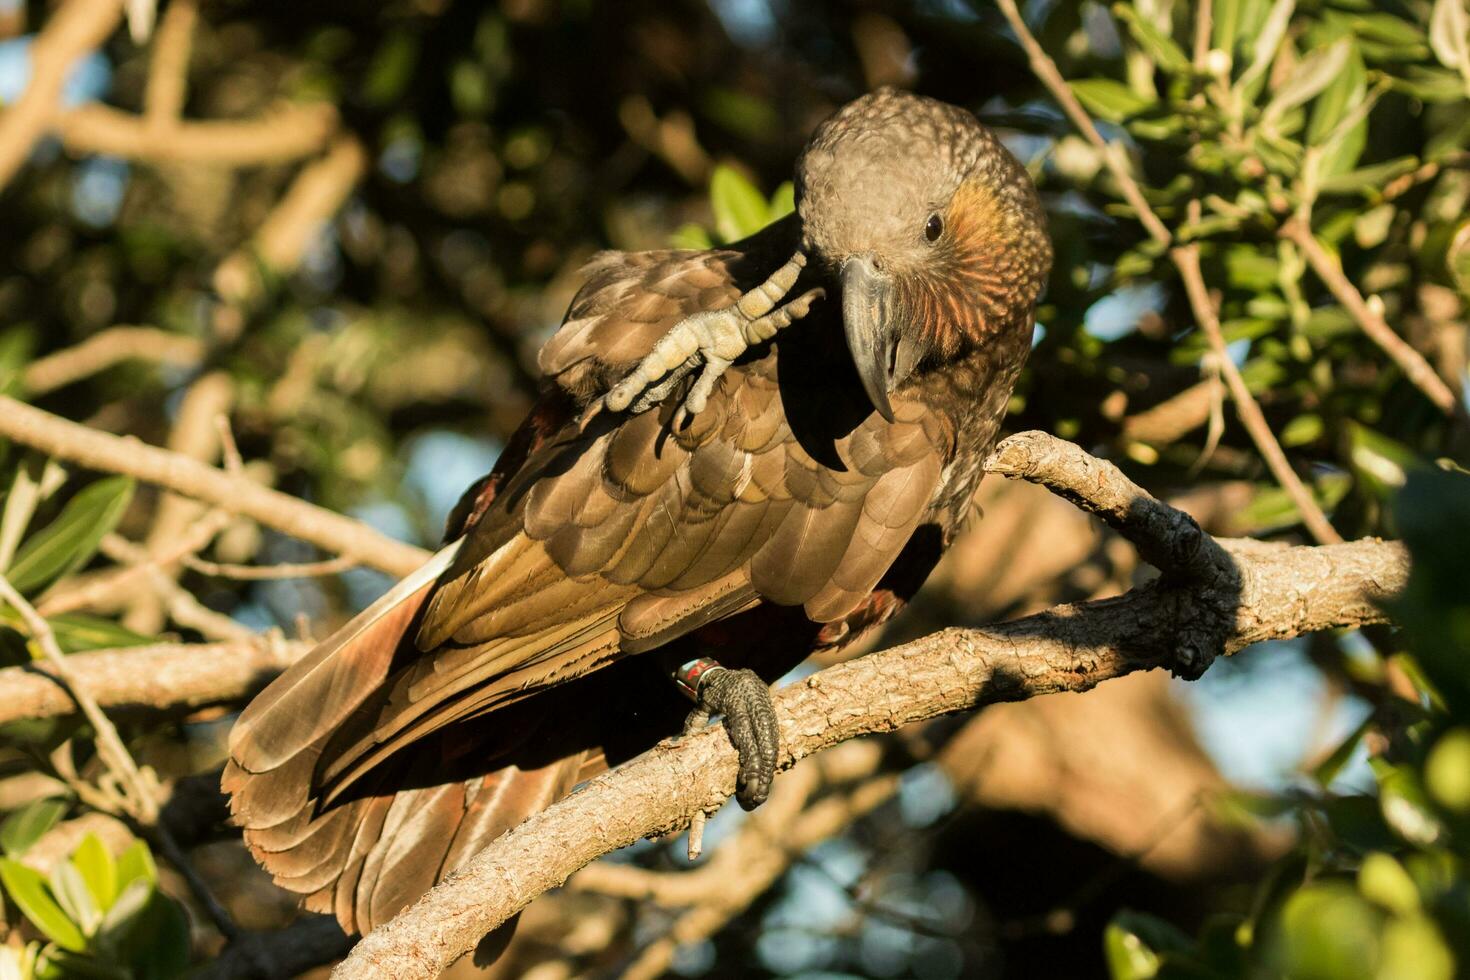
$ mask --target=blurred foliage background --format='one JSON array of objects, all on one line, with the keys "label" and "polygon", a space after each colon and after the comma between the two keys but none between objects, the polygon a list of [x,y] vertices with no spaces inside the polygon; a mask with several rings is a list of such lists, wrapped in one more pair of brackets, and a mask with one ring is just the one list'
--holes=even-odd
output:
[{"label": "blurred foliage background", "polygon": [[[1142,0],[1025,3],[1024,17],[1177,245],[1194,246],[1222,326],[1224,357],[1200,329],[1168,249],[1141,224],[1104,152],[1077,132],[1031,69],[1004,12],[985,0],[398,0],[382,4],[167,0],[145,40],[102,24],[100,45],[82,43],[35,141],[14,142],[48,22],[98,1],[0,2],[0,125],[18,155],[0,198],[0,385],[45,410],[213,462],[232,449],[213,422],[223,415],[252,477],[430,547],[460,490],[487,470],[535,396],[535,352],[555,327],[592,252],[733,241],[789,209],[791,164],[812,127],[842,102],[879,84],[901,85],[975,110],[1031,169],[1047,204],[1058,258],[1009,423],[1075,439],[1222,534],[1305,540],[1300,514],[1226,392],[1237,370],[1296,475],[1342,537],[1406,537],[1416,559],[1413,585],[1396,610],[1407,630],[1373,629],[1254,649],[1186,687],[1149,674],[842,749],[789,775],[765,822],[727,811],[711,824],[708,864],[739,885],[739,902],[629,900],[594,875],[533,906],[499,972],[508,976],[1151,976],[1450,977],[1470,971],[1470,635],[1466,382],[1470,288],[1470,10],[1463,0]],[[186,862],[159,861],[117,814],[87,725],[65,718],[0,726],[0,882],[6,897],[0,976],[179,976],[190,964],[237,977],[270,971],[230,952],[250,938],[341,955],[342,938],[300,919],[226,828],[212,786],[234,705],[118,715],[124,737],[175,807]],[[0,569],[47,617],[67,653],[153,642],[324,635],[386,588],[386,576],[362,568],[263,581],[236,569],[332,558],[251,522],[8,447],[0,461]],[[1040,490],[986,484],[983,519],[885,641],[1120,591],[1145,574],[1127,548]],[[618,866],[685,874],[679,841],[617,855]],[[0,609],[0,656],[15,666],[37,654],[11,608]],[[1370,333],[1385,322],[1429,373],[1416,379]]]}]

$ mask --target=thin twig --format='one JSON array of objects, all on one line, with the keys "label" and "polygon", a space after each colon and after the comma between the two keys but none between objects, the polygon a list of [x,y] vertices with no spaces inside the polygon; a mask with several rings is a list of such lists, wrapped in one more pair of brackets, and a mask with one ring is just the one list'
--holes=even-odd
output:
[{"label": "thin twig", "polygon": [[[1235,402],[1239,416],[1274,476],[1297,506],[1308,529],[1319,542],[1328,543],[1342,541],[1292,469],[1270,427],[1225,348],[1214,306],[1209,298],[1199,266],[1197,244],[1170,249],[1170,257],[1183,280],[1197,321],[1208,339]],[[1033,71],[1092,145],[1096,147],[1149,235],[1161,245],[1171,245],[1173,236],[1145,201],[1141,187],[1118,158],[1116,148],[1105,141],[1053,62],[1024,22],[1014,0],[996,0],[1026,52]]]},{"label": "thin twig", "polygon": [[997,0],[997,4],[1011,26],[1027,55],[1033,71],[1049,90],[1067,115],[1090,143],[1100,151],[1103,162],[1118,184],[1120,192],[1135,211],[1140,222],[1152,238],[1161,245],[1169,245],[1173,236],[1147,202],[1141,188],[1124,163],[1119,146],[1104,139],[1090,116],[1075,96],[1054,62],[1044,51],[1025,23],[1014,0]]},{"label": "thin twig", "polygon": [[99,757],[123,787],[126,812],[160,848],[185,879],[191,890],[223,934],[231,938],[238,929],[160,820],[156,778],[144,775],[123,742],[116,728],[91,695],[78,684],[49,624],[4,576],[0,574],[0,598],[17,611],[25,623],[32,640],[42,652],[55,675],[65,683],[72,698],[80,708],[93,729]]},{"label": "thin twig", "polygon": [[251,565],[231,563],[219,563],[203,559],[191,554],[180,559],[184,566],[205,575],[244,581],[258,581],[318,577],[333,575],[358,567],[360,562],[348,556],[340,556],[322,561],[265,565]]},{"label": "thin twig", "polygon": [[56,118],[55,130],[66,149],[77,156],[99,154],[160,162],[193,162],[240,168],[294,162],[322,151],[339,128],[337,109],[323,102],[298,105],[284,105],[264,111],[258,118],[243,120],[188,120],[159,131],[143,117],[100,104],[87,104],[65,112]]},{"label": "thin twig", "polygon": [[1464,409],[1460,400],[1422,355],[1394,331],[1375,304],[1368,302],[1328,254],[1311,230],[1308,220],[1302,217],[1295,217],[1284,224],[1279,234],[1297,245],[1314,271],[1341,305],[1348,311],[1365,334],[1397,364],[1407,377],[1436,407],[1449,416],[1463,415]]},{"label": "thin twig", "polygon": [[1292,468],[1261,410],[1228,352],[1215,308],[1204,282],[1197,242],[1171,249],[1171,257],[1181,276],[1192,310],[1214,353],[1235,404],[1238,415],[1274,476],[1296,506],[1304,524],[1320,544],[1340,543],[1343,539],[1331,525],[1313,497]]},{"label": "thin twig", "polygon": [[146,554],[142,559],[118,569],[104,572],[83,585],[49,594],[39,602],[38,607],[45,616],[53,616],[85,608],[108,607],[137,586],[137,580],[146,576],[150,570],[165,567],[180,561],[208,545],[234,518],[226,511],[215,509],[196,522],[166,550]]},{"label": "thin twig", "polygon": [[144,117],[150,125],[165,131],[177,122],[186,100],[188,70],[192,46],[192,38],[198,19],[198,0],[170,0],[152,40],[153,51],[149,63],[144,98]]},{"label": "thin twig", "polygon": [[124,474],[248,517],[335,554],[351,555],[363,564],[397,576],[407,575],[430,556],[426,550],[388,537],[363,523],[263,486],[243,476],[232,476],[215,467],[142,443],[135,438],[113,436],[61,418],[8,397],[0,396],[0,435],[53,456],[99,470]]},{"label": "thin twig", "polygon": [[49,624],[4,576],[0,574],[0,597],[20,615],[33,641],[47,660],[54,674],[67,686],[72,697],[94,729],[99,753],[105,763],[120,779],[130,799],[132,814],[143,823],[151,824],[157,821],[158,807],[152,789],[123,743],[115,727],[90,695],[76,684],[65,655],[62,651]]},{"label": "thin twig", "polygon": [[134,326],[117,326],[100,331],[78,344],[35,360],[26,367],[22,377],[26,390],[33,396],[42,395],[93,375],[128,360],[142,360],[184,367],[198,364],[204,353],[204,343],[198,339],[150,327]]},{"label": "thin twig", "polygon": [[122,18],[121,0],[66,0],[49,19],[28,49],[30,72],[28,83],[19,98],[0,112],[0,189],[7,184],[28,158],[37,141],[43,136],[54,119],[65,81],[76,60],[97,47],[115,30]]}]

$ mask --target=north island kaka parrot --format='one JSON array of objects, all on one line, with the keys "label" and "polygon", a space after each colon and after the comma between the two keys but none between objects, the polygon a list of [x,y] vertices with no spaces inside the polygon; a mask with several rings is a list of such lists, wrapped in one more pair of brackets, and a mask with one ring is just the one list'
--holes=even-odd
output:
[{"label": "north island kaka parrot", "polygon": [[1051,250],[1036,192],[1025,170],[970,112],[930,99],[885,89],[849,103],[817,129],[798,160],[796,213],[743,241],[719,249],[600,254],[590,262],[563,324],[542,350],[543,393],[491,473],[470,488],[450,517],[444,550],[277,679],[244,710],[233,730],[223,784],[254,857],[311,909],[335,914],[345,930],[365,932],[395,914],[502,832],[569,792],[575,784],[677,732],[689,708],[669,679],[675,675],[701,712],[720,714],[741,758],[739,800],[753,806],[768,792],[779,748],[768,685],[814,652],[844,644],[888,619],[914,593],[963,524],[1031,341],[1036,301],[1050,268]]}]

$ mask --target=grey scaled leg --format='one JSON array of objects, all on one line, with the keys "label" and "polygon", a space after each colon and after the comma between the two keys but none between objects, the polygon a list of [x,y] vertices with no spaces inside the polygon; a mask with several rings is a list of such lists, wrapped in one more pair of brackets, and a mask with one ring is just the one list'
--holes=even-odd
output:
[{"label": "grey scaled leg", "polygon": [[779,734],[770,689],[764,680],[751,669],[726,669],[709,658],[698,658],[679,667],[674,676],[676,685],[697,704],[685,723],[685,733],[690,734],[704,728],[712,715],[723,715],[725,728],[739,759],[736,797],[743,809],[752,810],[769,797],[775,773],[779,749]]},{"label": "grey scaled leg", "polygon": [[696,313],[675,324],[629,374],[589,407],[582,418],[584,425],[603,410],[640,412],[661,402],[682,380],[697,369],[699,373],[673,418],[674,428],[681,428],[688,418],[704,409],[718,379],[746,350],[774,337],[777,332],[808,313],[813,303],[824,295],[822,288],[813,288],[781,306],[776,305],[790,292],[807,260],[799,251],[762,284],[742,295],[732,307]]}]

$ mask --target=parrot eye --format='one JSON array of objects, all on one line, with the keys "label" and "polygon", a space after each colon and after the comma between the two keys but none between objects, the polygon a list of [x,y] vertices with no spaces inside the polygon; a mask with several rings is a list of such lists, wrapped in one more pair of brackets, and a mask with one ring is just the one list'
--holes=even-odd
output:
[{"label": "parrot eye", "polygon": [[943,231],[943,222],[939,214],[935,213],[929,216],[925,225],[924,231],[926,239],[930,242],[934,242],[939,238]]}]

